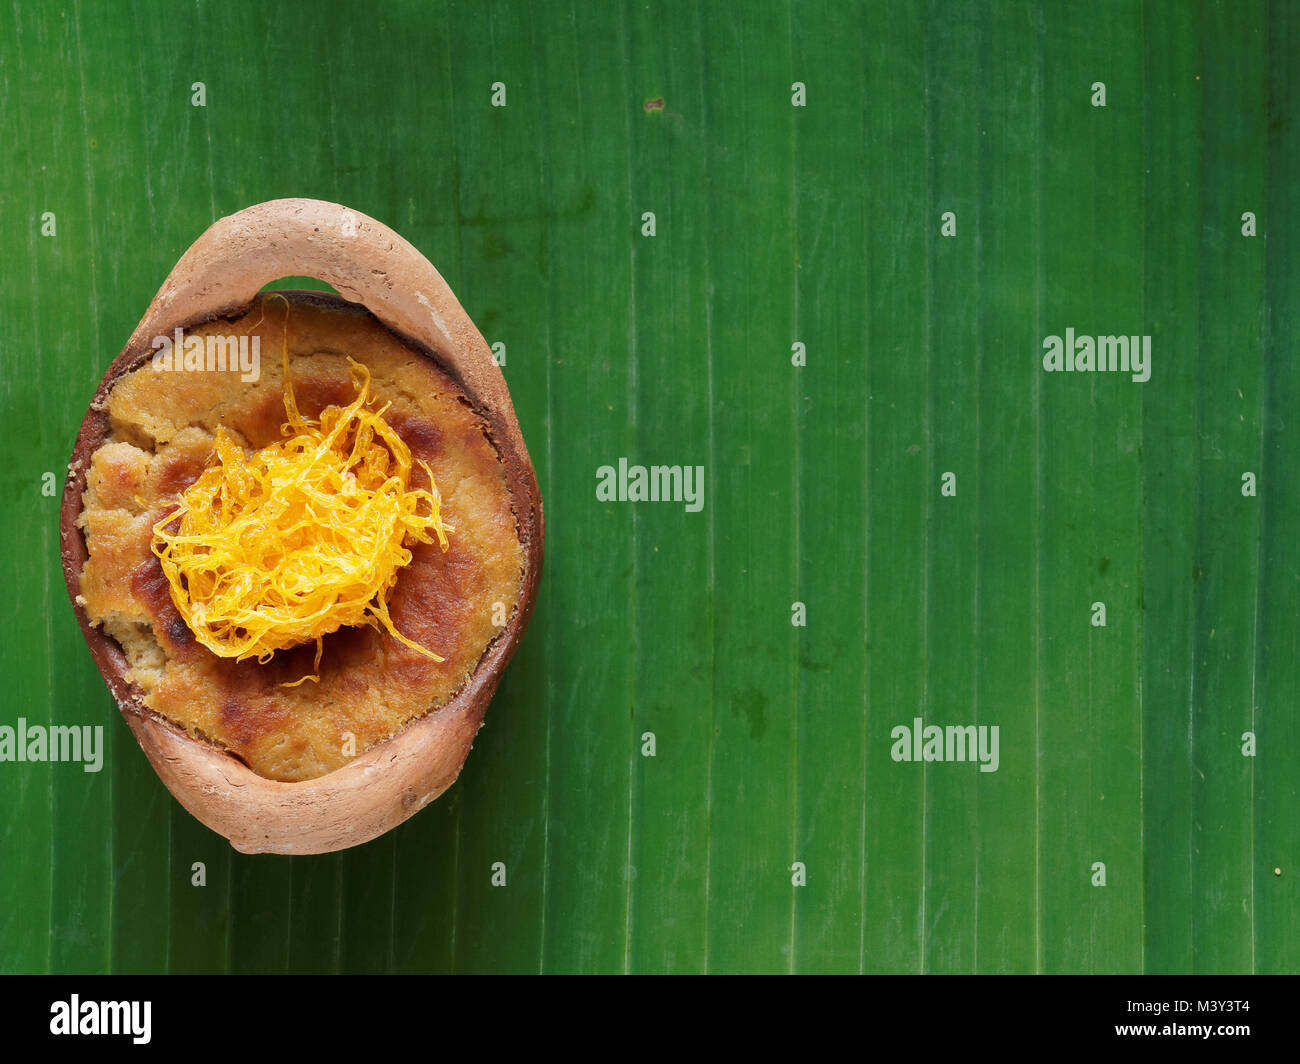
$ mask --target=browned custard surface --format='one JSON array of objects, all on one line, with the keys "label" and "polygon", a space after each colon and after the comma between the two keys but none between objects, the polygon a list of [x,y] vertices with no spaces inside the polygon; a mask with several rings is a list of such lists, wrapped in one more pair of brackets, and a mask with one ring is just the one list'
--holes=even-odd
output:
[{"label": "browned custard surface", "polygon": [[[309,780],[339,767],[413,720],[447,703],[472,675],[483,653],[516,609],[525,564],[502,463],[482,421],[452,378],[363,310],[293,302],[287,316],[283,301],[258,299],[245,314],[186,331],[188,336],[260,336],[260,376],[249,383],[229,369],[159,372],[150,362],[119,380],[106,399],[112,432],[92,456],[79,522],[90,556],[81,574],[79,600],[92,624],[102,626],[123,648],[130,666],[124,677],[141,691],[145,706],[241,759],[262,776],[283,781]],[[212,459],[214,432],[220,425],[249,452],[278,440],[285,419],[281,351],[286,333],[295,395],[301,414],[314,420],[327,405],[346,406],[356,395],[349,375],[348,356],[369,367],[372,399],[412,451],[412,487],[429,487],[421,462],[428,464],[442,498],[442,519],[453,528],[445,554],[437,544],[412,546],[413,560],[401,570],[388,603],[397,631],[446,659],[438,663],[374,627],[343,628],[324,637],[318,683],[283,686],[312,672],[315,643],[277,652],[268,664],[220,658],[198,643],[171,600],[170,587],[151,548],[153,527]]]}]

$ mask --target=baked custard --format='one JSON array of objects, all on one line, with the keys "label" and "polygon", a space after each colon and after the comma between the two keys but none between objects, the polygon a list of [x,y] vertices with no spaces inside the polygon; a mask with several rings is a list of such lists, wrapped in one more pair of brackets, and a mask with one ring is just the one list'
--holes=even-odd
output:
[{"label": "baked custard", "polygon": [[[263,293],[243,311],[185,330],[185,337],[245,355],[224,366],[184,357],[179,342],[171,360],[153,358],[120,377],[102,400],[110,430],[90,457],[78,525],[88,549],[76,596],[88,622],[113,638],[126,656],[123,675],[145,707],[273,781],[297,782],[328,774],[456,697],[520,605],[527,559],[517,526],[507,474],[487,424],[457,381],[426,352],[389,330],[363,307],[313,293]],[[349,409],[356,424],[339,450],[370,447],[377,462],[376,492],[399,465],[407,504],[382,510],[397,523],[357,556],[389,561],[375,595],[355,599],[343,623],[304,628],[302,639],[262,640],[248,620],[213,623],[210,594],[242,579],[237,565],[207,566],[205,599],[198,601],[196,569],[178,570],[186,504],[212,527],[212,511],[229,516],[232,486],[260,456],[284,459],[286,441],[306,424],[325,437]],[[301,548],[329,523],[306,490],[292,526]],[[348,459],[331,481],[340,493],[355,493],[360,467]],[[341,508],[342,519],[357,521],[355,539],[366,539],[378,517]],[[224,497],[202,489],[227,466]],[[245,546],[257,544],[256,511],[243,526]],[[268,483],[245,490],[269,492],[274,470],[263,457],[260,471]],[[271,528],[259,554],[280,562]],[[298,596],[297,621],[326,612],[301,606],[307,594]],[[346,524],[332,532],[347,547]],[[396,434],[387,443],[377,424]],[[248,352],[259,355],[252,373]]]}]

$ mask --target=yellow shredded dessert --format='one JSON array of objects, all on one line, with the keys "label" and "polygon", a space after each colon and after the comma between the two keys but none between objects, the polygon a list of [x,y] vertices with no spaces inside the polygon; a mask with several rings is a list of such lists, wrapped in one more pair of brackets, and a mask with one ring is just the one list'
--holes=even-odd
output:
[{"label": "yellow shredded dessert", "polygon": [[432,543],[435,536],[444,552],[448,546],[438,490],[426,463],[429,489],[410,488],[411,450],[383,418],[388,408],[370,409],[368,368],[349,358],[355,397],[348,407],[328,406],[316,422],[301,416],[294,397],[286,343],[283,354],[285,423],[280,429],[285,438],[249,455],[220,427],[214,441],[216,461],[180,497],[175,508],[153,526],[153,550],[168,581],[173,602],[198,641],[218,656],[266,663],[276,651],[316,641],[315,671],[287,686],[318,679],[323,636],[347,625],[381,626],[402,643],[440,662],[444,659],[398,632],[389,614],[387,599],[401,568],[412,560],[407,542]]}]

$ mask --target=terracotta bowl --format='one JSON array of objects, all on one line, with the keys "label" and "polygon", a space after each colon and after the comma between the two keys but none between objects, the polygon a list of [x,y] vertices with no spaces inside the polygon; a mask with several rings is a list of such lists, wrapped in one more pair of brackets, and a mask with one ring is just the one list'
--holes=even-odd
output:
[{"label": "terracotta bowl", "polygon": [[[503,376],[485,341],[436,269],[407,241],[379,221],[337,204],[307,199],[284,199],[259,204],[215,222],[179,260],[122,351],[105,373],[79,431],[61,505],[61,558],[70,596],[91,653],[126,720],[162,781],[185,808],[242,852],[323,853],[362,844],[393,828],[445,791],[458,776],[490,700],[531,616],[542,565],[545,519],[538,485]],[[492,642],[467,684],[451,702],[415,721],[344,766],[310,781],[286,783],[263,778],[231,755],[196,739],[143,705],[141,691],[124,679],[128,660],[115,640],[89,623],[76,598],[88,549],[77,525],[90,459],[110,431],[105,398],[118,379],[152,357],[151,339],[245,309],[265,284],[285,276],[313,276],[331,284],[343,300],[362,305],[391,330],[427,351],[458,381],[486,423],[504,466],[526,565],[518,607],[506,628]]]}]

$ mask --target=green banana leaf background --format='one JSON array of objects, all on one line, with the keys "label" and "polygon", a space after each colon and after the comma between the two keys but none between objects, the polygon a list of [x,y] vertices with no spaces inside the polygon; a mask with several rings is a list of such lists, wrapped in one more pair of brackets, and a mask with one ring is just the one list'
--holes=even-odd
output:
[{"label": "green banana leaf background", "polygon": [[[1295,319],[1300,306],[1300,8],[1284,2],[829,2],[134,4],[81,2],[0,7],[0,477],[1,723],[105,725],[104,767],[0,762],[0,970],[16,972],[1293,972],[1300,969],[1300,625],[1300,378]],[[293,858],[238,855],[170,798],[120,718],[79,634],[59,566],[58,501],[75,434],[96,385],[178,257],[216,217],[283,195],[336,200],[393,226],[437,265],[489,342],[504,344],[506,376],[546,499],[546,563],[535,615],[456,786],[394,832],[342,854]],[[1075,334],[1151,336],[1150,375],[1044,371],[1044,339]],[[620,462],[704,468],[704,504],[601,501],[597,469]],[[895,761],[894,728],[925,724],[998,727],[999,763]]]}]

